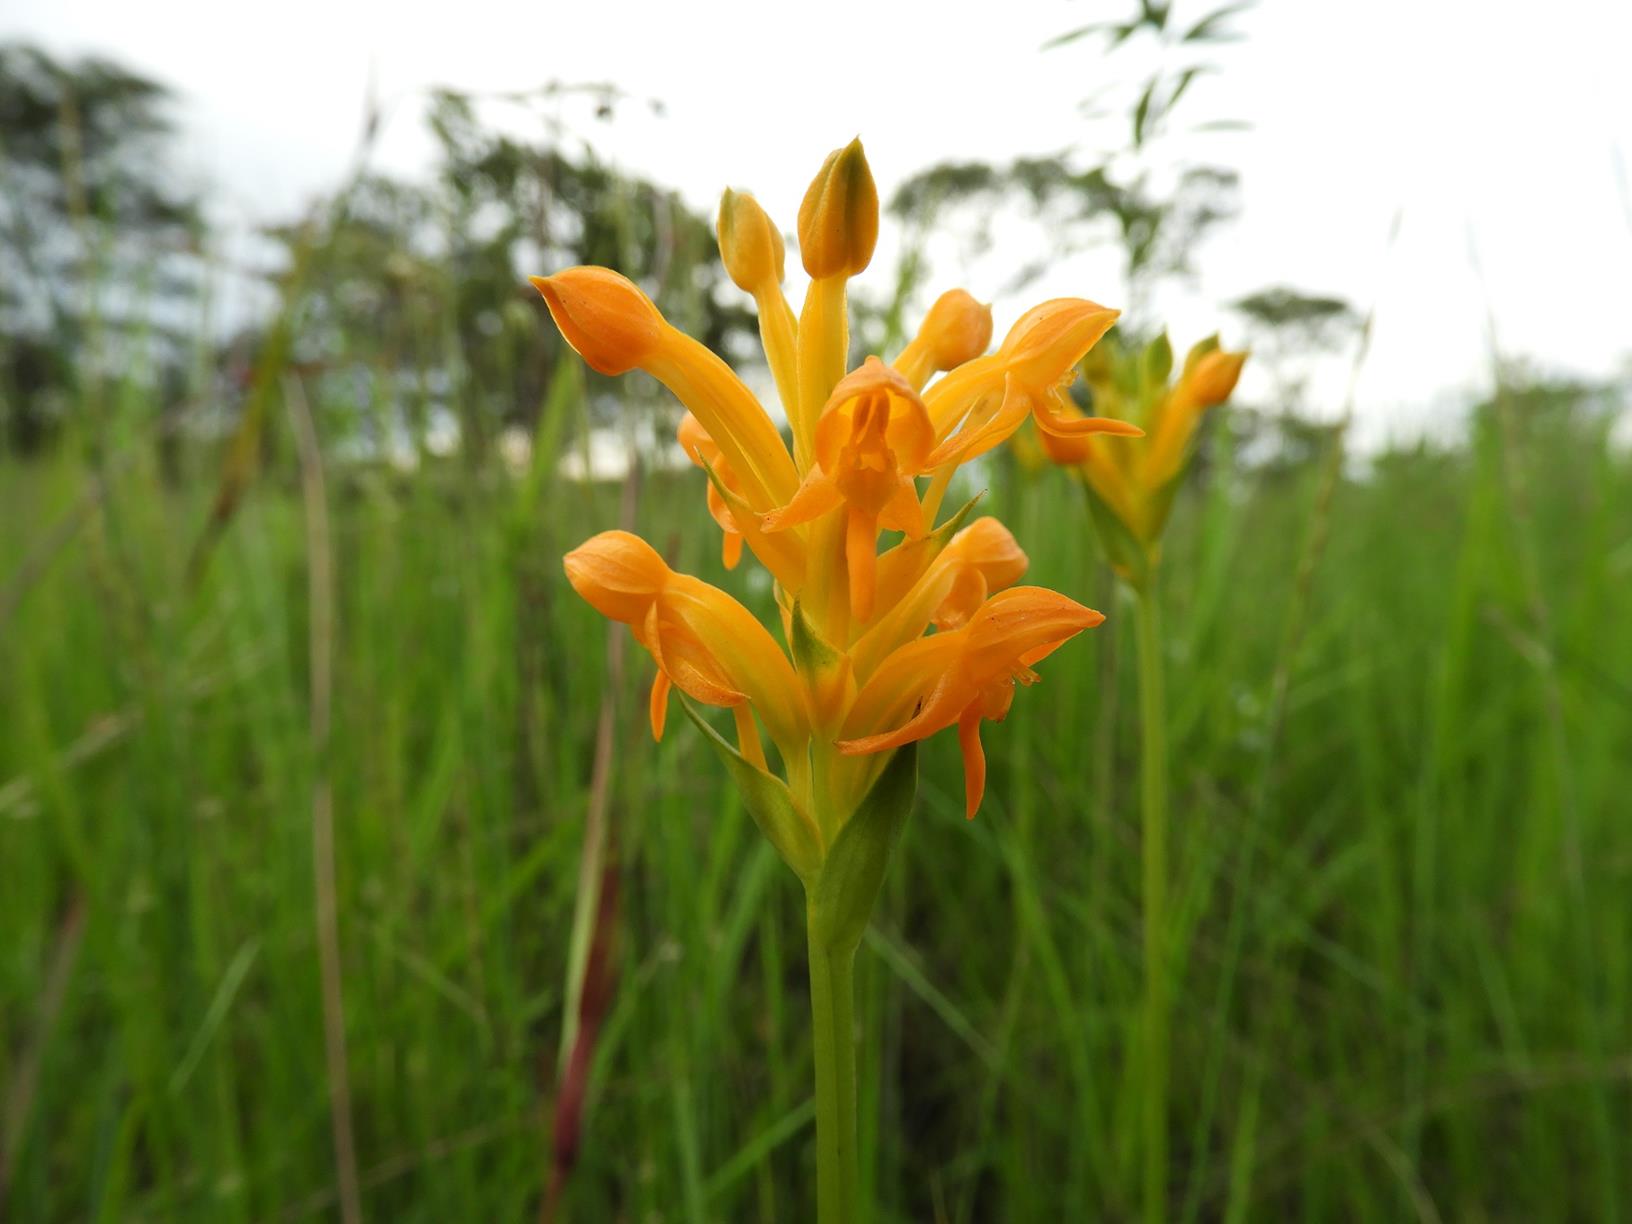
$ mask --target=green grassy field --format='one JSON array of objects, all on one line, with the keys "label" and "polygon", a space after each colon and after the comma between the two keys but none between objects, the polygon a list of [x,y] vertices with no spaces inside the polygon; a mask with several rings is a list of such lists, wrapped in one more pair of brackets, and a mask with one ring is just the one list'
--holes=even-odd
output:
[{"label": "green grassy field", "polygon": [[[289,461],[252,490],[194,586],[186,575],[213,481],[161,482],[144,429],[126,422],[86,461],[73,444],[40,461],[0,463],[0,1148],[11,1219],[244,1220],[338,1218],[314,899],[313,792],[331,792],[349,1079],[364,1211],[372,1220],[500,1220],[536,1215],[550,1171],[549,1122],[575,893],[598,727],[610,702],[607,810],[621,880],[616,991],[594,1062],[586,1126],[562,1217],[577,1220],[803,1220],[813,1164],[803,925],[798,885],[757,835],[699,734],[677,717],[658,746],[644,726],[650,661],[635,648],[609,663],[610,629],[561,578],[560,553],[618,518],[621,492],[450,465],[407,476],[330,463],[325,493],[334,620],[312,624],[307,507]],[[1172,1219],[1613,1220],[1632,1215],[1632,469],[1588,415],[1520,396],[1481,417],[1464,447],[1391,453],[1323,501],[1321,466],[1243,472],[1215,430],[1205,471],[1179,505],[1164,568],[1173,800]],[[1107,611],[1110,622],[1062,650],[987,739],[993,778],[979,819],[965,823],[955,744],[943,733],[922,754],[919,804],[859,961],[864,1178],[884,1220],[1126,1219],[1138,1211],[1139,858],[1131,624],[1097,555],[1080,492],[1061,474],[997,466],[985,508],[1007,520],[1033,560],[1032,578]],[[642,481],[632,523],[658,547],[769,613],[769,589],[721,570],[699,474]],[[332,742],[314,751],[313,642],[331,670]]]}]

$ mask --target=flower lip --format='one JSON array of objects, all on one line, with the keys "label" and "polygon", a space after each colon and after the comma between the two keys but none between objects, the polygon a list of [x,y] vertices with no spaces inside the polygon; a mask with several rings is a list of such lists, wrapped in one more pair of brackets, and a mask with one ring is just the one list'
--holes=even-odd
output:
[{"label": "flower lip", "polygon": [[651,298],[625,277],[605,267],[575,266],[548,277],[530,276],[529,281],[541,293],[560,332],[575,351],[596,371],[611,377],[641,366],[659,346],[666,323]]}]

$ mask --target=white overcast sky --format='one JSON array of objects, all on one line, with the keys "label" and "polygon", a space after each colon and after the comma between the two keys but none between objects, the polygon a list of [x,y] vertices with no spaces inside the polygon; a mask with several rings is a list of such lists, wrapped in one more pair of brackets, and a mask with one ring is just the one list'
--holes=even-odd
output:
[{"label": "white overcast sky", "polygon": [[[611,125],[586,125],[605,157],[679,188],[696,207],[711,211],[723,184],[752,189],[787,229],[808,178],[826,151],[861,133],[882,190],[940,159],[994,159],[1103,144],[1077,105],[1110,78],[1131,75],[1139,59],[1104,61],[1092,41],[1040,54],[1045,39],[1082,23],[1125,14],[1133,1],[1056,0],[915,4],[846,0],[787,5],[762,0],[704,3],[287,0],[278,6],[202,0],[7,0],[0,8],[0,38],[31,38],[57,53],[110,53],[180,91],[185,165],[220,196],[222,215],[248,220],[285,216],[346,171],[371,87],[390,112],[375,163],[408,174],[424,166],[430,149],[418,115],[425,88],[441,83],[472,91],[527,90],[548,81],[607,82],[666,104],[661,117],[631,106]],[[1222,303],[1274,282],[1341,296],[1378,311],[1375,342],[1357,397],[1373,438],[1418,426],[1489,383],[1486,312],[1493,312],[1503,352],[1551,369],[1602,375],[1625,369],[1632,350],[1632,206],[1621,165],[1632,163],[1632,3],[1627,0],[1366,0],[1264,0],[1235,23],[1247,38],[1216,53],[1226,72],[1196,89],[1185,105],[1193,119],[1241,118],[1251,130],[1208,137],[1205,154],[1242,172],[1242,218],[1201,252],[1199,283],[1160,299],[1178,344],[1234,322]],[[1028,296],[1075,293],[1118,304],[1114,258],[1086,255],[1055,268]],[[1000,271],[985,263],[937,268],[939,284],[985,275],[968,288],[994,303],[1001,330],[1029,303],[999,296]],[[1318,386],[1334,411],[1345,379],[1332,368]],[[1179,1],[1181,20],[1214,7]],[[1403,226],[1392,247],[1387,237],[1396,212]]]}]

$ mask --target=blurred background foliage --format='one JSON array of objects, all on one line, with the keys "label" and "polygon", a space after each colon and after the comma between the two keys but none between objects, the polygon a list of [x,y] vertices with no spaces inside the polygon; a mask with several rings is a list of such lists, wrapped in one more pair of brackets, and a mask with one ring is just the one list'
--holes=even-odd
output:
[{"label": "blurred background foliage", "polygon": [[[676,467],[673,403],[648,379],[602,380],[564,348],[522,274],[579,262],[611,264],[647,287],[673,322],[737,363],[754,353],[754,318],[718,268],[711,223],[665,186],[616,169],[538,104],[570,91],[603,124],[646,102],[602,85],[427,100],[435,162],[412,181],[369,168],[383,116],[364,122],[351,176],[239,247],[173,170],[174,99],[118,64],[7,45],[0,52],[0,1208],[11,1219],[301,1219],[509,1219],[555,1207],[567,1219],[801,1219],[812,1166],[801,927],[795,891],[687,726],[653,747],[642,726],[647,664],[562,587],[559,554],[616,521],[768,614],[765,586],[722,570],[699,475]],[[1621,445],[1628,389],[1522,368],[1493,351],[1488,390],[1418,441],[1349,454],[1350,404],[1312,402],[1314,359],[1365,360],[1367,309],[1308,286],[1272,285],[1217,310],[1226,337],[1250,343],[1268,389],[1211,420],[1167,557],[1179,980],[1173,1063],[1173,1219],[1618,1219],[1632,1200],[1632,834],[1632,463]],[[865,1175],[883,1220],[1125,1219],[1138,1208],[1132,1064],[1140,985],[1130,643],[1077,488],[1018,448],[986,465],[987,502],[1032,553],[1033,575],[1111,613],[988,738],[993,785],[978,821],[962,821],[951,746],[928,747],[919,815],[861,962]],[[989,251],[995,215],[1032,223],[1039,250],[1003,253],[1013,290],[1062,253],[1114,243],[1125,275],[1127,344],[1157,335],[1153,290],[1193,270],[1240,205],[1221,117],[1192,114],[1195,80],[1226,67],[1236,5],[1184,22],[1146,1],[1123,20],[1069,31],[1039,54],[1053,68],[1074,56],[1106,83],[1084,112],[1123,117],[1116,149],[924,167],[887,201],[903,241],[857,301],[856,355],[897,347],[937,283],[932,234]],[[352,1151],[335,1157],[335,1079],[318,964],[329,941],[342,979]],[[563,1113],[561,1051],[592,1003],[584,1096]],[[217,303],[228,279],[247,279],[259,308],[224,320]],[[1123,76],[1118,53],[1143,44],[1155,71]],[[332,855],[313,849],[324,794],[332,810]]]}]

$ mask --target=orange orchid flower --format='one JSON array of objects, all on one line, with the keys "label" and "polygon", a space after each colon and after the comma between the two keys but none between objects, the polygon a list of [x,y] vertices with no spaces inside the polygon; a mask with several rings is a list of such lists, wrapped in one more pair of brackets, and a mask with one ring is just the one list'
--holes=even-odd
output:
[{"label": "orange orchid flower", "polygon": [[798,682],[782,650],[753,614],[727,594],[699,579],[673,571],[647,542],[627,532],[608,531],[594,537],[565,556],[566,576],[580,596],[608,618],[628,624],[640,644],[652,655],[659,669],[650,694],[649,713],[654,739],[663,738],[669,693],[674,686],[704,704],[731,707],[736,718],[743,756],[762,764],[764,760],[750,706],[764,718],[773,739],[784,753],[802,750],[809,731]]},{"label": "orange orchid flower", "polygon": [[[1164,335],[1140,353],[1112,343],[1100,349],[1087,375],[1096,410],[1142,421],[1149,435],[1136,443],[1109,447],[1082,432],[1039,430],[1039,442],[1053,462],[1073,469],[1150,562],[1154,560],[1172,501],[1175,482],[1185,468],[1203,412],[1227,401],[1235,388],[1248,353],[1220,349],[1216,336],[1198,343],[1188,355],[1176,383],[1169,385],[1171,352]],[[1074,425],[1084,418],[1082,411],[1066,401],[1060,411]],[[1113,548],[1113,559],[1125,573],[1133,568],[1126,557],[1119,560]]]},{"label": "orange orchid flower", "polygon": [[1001,444],[1031,415],[1042,430],[1076,436],[1099,432],[1138,437],[1143,431],[1132,423],[1111,418],[1068,418],[1060,411],[1066,399],[1064,388],[1077,377],[1077,364],[1114,323],[1120,313],[1083,299],[1062,298],[1048,301],[1027,312],[1015,323],[996,354],[961,367],[931,390],[925,401],[936,427],[939,445],[929,459],[931,468],[970,460]]},{"label": "orange orchid flower", "polygon": [[930,625],[944,631],[964,625],[990,594],[1012,585],[1025,573],[1029,561],[1009,531],[995,518],[983,517],[957,532],[926,568],[914,567],[905,549],[893,550],[880,559],[880,602],[891,610],[881,615],[856,642],[851,651],[857,673],[867,678],[888,653],[921,636]]},{"label": "orange orchid flower", "polygon": [[1081,631],[1103,623],[1103,615],[1053,591],[1035,587],[1020,587],[999,593],[982,605],[963,627],[918,640],[889,656],[858,696],[847,729],[891,724],[906,718],[891,729],[841,740],[838,747],[846,754],[869,754],[896,748],[956,724],[964,762],[967,818],[974,818],[985,790],[986,764],[979,731],[981,720],[1002,721],[1011,707],[1016,682],[1028,686],[1039,679],[1032,666]]},{"label": "orange orchid flower", "polygon": [[913,478],[921,472],[933,442],[933,430],[921,400],[905,377],[873,356],[836,385],[817,422],[814,435],[815,462],[789,504],[762,517],[762,527],[768,532],[779,532],[843,507],[846,511],[845,553],[853,618],[864,622],[872,613],[878,534],[881,526],[917,537],[925,533],[922,510]]}]

